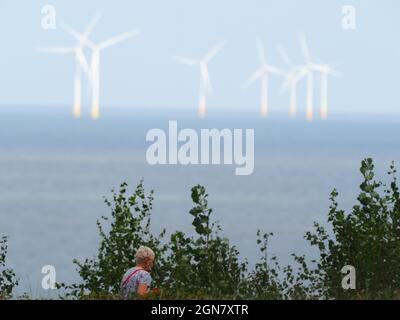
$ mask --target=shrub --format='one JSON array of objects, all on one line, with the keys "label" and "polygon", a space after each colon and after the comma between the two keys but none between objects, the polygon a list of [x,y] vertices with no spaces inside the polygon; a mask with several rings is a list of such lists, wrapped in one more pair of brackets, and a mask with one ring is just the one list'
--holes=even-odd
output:
[{"label": "shrub", "polygon": [[[338,208],[338,193],[335,189],[331,194],[331,204],[328,216],[328,222],[332,227],[331,235],[321,224],[315,223],[315,231],[306,233],[305,239],[319,251],[319,260],[315,269],[306,274],[306,278],[310,281],[314,293],[324,298],[384,298],[397,297],[400,287],[400,274],[398,270],[400,263],[400,196],[396,178],[396,172],[393,162],[388,173],[392,180],[387,188],[382,182],[374,180],[374,165],[372,159],[366,159],[362,162],[360,171],[364,179],[360,186],[361,191],[358,197],[358,202],[348,214]],[[346,265],[352,265],[356,271],[356,282],[357,290],[350,290],[346,292],[341,285],[343,275],[340,270]]]},{"label": "shrub", "polygon": [[[307,261],[306,256],[293,254],[295,265],[280,267],[276,256],[269,256],[269,241],[272,234],[257,232],[257,243],[260,247],[261,258],[249,272],[247,260],[241,261],[238,250],[225,238],[220,236],[221,226],[212,219],[212,209],[208,207],[208,195],[204,187],[199,185],[192,188],[191,197],[195,206],[188,212],[193,218],[194,236],[189,236],[180,231],[174,232],[167,243],[162,243],[165,231],[153,237],[150,228],[153,192],[146,194],[141,180],[131,197],[127,195],[127,183],[122,183],[118,192],[113,191],[111,200],[104,199],[111,212],[111,217],[103,217],[97,223],[101,239],[100,246],[96,257],[79,262],[75,260],[82,282],[71,286],[59,285],[69,290],[69,295],[84,299],[119,299],[119,287],[122,276],[132,265],[136,249],[143,244],[152,248],[156,254],[156,264],[152,273],[155,285],[161,288],[160,294],[147,297],[151,299],[289,299],[398,298],[400,290],[400,274],[397,269],[400,264],[400,194],[396,178],[396,171],[392,163],[389,172],[391,180],[389,187],[374,179],[374,166],[371,158],[361,162],[362,181],[357,203],[348,214],[338,208],[338,192],[333,190],[330,198],[331,202],[328,218],[329,230],[315,221],[314,230],[305,234],[305,238],[311,246],[317,248],[319,256],[316,260]],[[341,285],[344,275],[340,272],[345,265],[355,266],[357,290],[344,290]],[[109,225],[107,232],[104,225],[107,221]]]},{"label": "shrub", "polygon": [[[225,297],[234,298],[239,297],[247,268],[247,262],[239,262],[239,253],[236,247],[230,245],[228,239],[219,236],[220,227],[218,223],[211,221],[212,209],[208,208],[207,195],[203,186],[192,187],[192,199],[195,205],[189,212],[193,217],[193,224],[195,231],[195,237],[188,237],[182,232],[178,231],[171,235],[169,243],[162,244],[161,241],[165,234],[165,230],[156,237],[150,233],[150,217],[153,199],[153,191],[146,195],[142,180],[131,197],[127,195],[127,183],[122,183],[118,192],[113,191],[112,199],[104,201],[111,210],[111,217],[103,217],[97,223],[101,239],[100,246],[96,257],[79,262],[74,260],[83,283],[68,285],[61,283],[57,287],[67,289],[67,297],[73,297],[81,299],[89,299],[105,297],[118,298],[120,282],[124,273],[132,266],[136,249],[141,245],[150,246],[156,253],[156,262],[152,274],[154,285],[162,288],[161,293],[150,298],[210,298]],[[105,231],[104,222],[110,222],[110,231]]]},{"label": "shrub", "polygon": [[274,235],[270,233],[261,234],[260,229],[257,233],[257,243],[260,247],[260,251],[262,255],[260,261],[256,263],[253,271],[247,276],[244,296],[249,299],[276,300],[285,298],[285,288],[284,284],[280,279],[280,273],[281,269],[276,256],[274,254],[270,259],[268,255],[268,246],[270,237]]},{"label": "shrub", "polygon": [[10,298],[13,290],[18,284],[18,280],[16,278],[14,271],[6,267],[6,260],[8,247],[7,244],[7,237],[1,237],[0,240],[0,299],[6,299]]},{"label": "shrub", "polygon": [[183,232],[175,232],[171,237],[169,248],[170,252],[167,258],[167,263],[165,266],[168,276],[163,284],[169,294],[177,297],[183,294],[187,297],[198,298],[236,298],[240,296],[240,290],[247,267],[247,262],[239,262],[239,253],[235,246],[231,246],[228,239],[224,238],[219,235],[221,228],[218,223],[211,221],[212,209],[208,208],[208,195],[203,186],[197,185],[191,189],[191,197],[195,205],[189,212],[193,217],[192,224],[195,230],[195,237],[187,237]]},{"label": "shrub", "polygon": [[[64,288],[69,291],[68,295],[81,298],[88,294],[94,294],[98,296],[106,296],[110,293],[115,294],[119,293],[119,288],[122,277],[126,270],[132,267],[135,261],[134,257],[136,252],[140,245],[145,245],[151,247],[154,251],[157,257],[157,262],[162,264],[163,251],[165,251],[165,246],[161,246],[161,239],[163,238],[165,231],[156,237],[151,234],[150,229],[150,216],[153,200],[153,190],[148,194],[145,193],[143,181],[140,181],[132,195],[127,196],[127,183],[121,183],[118,193],[112,190],[113,195],[111,200],[104,198],[105,204],[111,209],[111,217],[103,216],[97,223],[100,236],[100,246],[96,257],[90,259],[86,259],[82,262],[75,260],[79,274],[82,279],[82,283],[68,286],[62,283],[57,286]],[[153,277],[156,283],[163,277],[161,269],[156,265],[153,272]],[[108,231],[106,231],[104,224],[110,221],[110,226]]]}]

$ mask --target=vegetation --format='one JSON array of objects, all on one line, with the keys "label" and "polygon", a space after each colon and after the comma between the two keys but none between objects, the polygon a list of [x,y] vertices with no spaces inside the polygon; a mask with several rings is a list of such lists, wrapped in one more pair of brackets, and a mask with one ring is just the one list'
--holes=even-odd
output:
[{"label": "vegetation", "polygon": [[17,280],[14,272],[6,267],[6,259],[8,247],[7,244],[7,237],[1,237],[0,240],[0,299],[6,299],[10,298],[13,290],[18,284],[18,280]]},{"label": "vegetation", "polygon": [[[189,213],[192,217],[193,232],[190,236],[180,231],[173,232],[167,239],[165,230],[155,236],[151,230],[151,215],[153,200],[153,192],[146,193],[141,180],[130,196],[128,192],[128,184],[122,183],[118,191],[113,190],[111,199],[104,199],[112,214],[97,221],[101,241],[97,254],[92,258],[74,262],[82,281],[77,284],[67,285],[62,283],[57,286],[66,290],[64,298],[83,299],[120,299],[119,287],[122,276],[133,264],[135,251],[141,245],[147,245],[156,252],[156,264],[152,272],[154,283],[160,290],[150,295],[150,299],[357,299],[396,299],[400,297],[400,274],[397,269],[400,264],[400,194],[396,178],[396,171],[393,163],[388,173],[390,181],[388,185],[375,180],[372,158],[362,161],[360,170],[363,178],[357,202],[348,214],[339,208],[337,191],[333,190],[330,198],[331,202],[326,227],[316,222],[312,231],[307,232],[303,238],[318,251],[318,259],[311,260],[305,256],[293,254],[293,263],[282,267],[275,256],[269,254],[269,244],[272,234],[257,231],[257,241],[260,251],[260,260],[250,269],[247,260],[241,258],[236,247],[221,235],[221,226],[212,219],[212,210],[208,204],[208,196],[204,187],[199,185],[192,187],[191,195],[194,205]],[[7,270],[0,274],[0,291],[9,296],[15,284],[13,271]],[[356,289],[345,290],[342,286],[344,266],[354,266]],[[6,248],[3,238],[0,260],[0,267],[4,267]]]},{"label": "vegetation", "polygon": [[[352,211],[348,214],[338,208],[337,198],[338,193],[335,189],[331,194],[331,204],[327,219],[333,230],[331,235],[320,225],[315,222],[315,233],[308,232],[305,237],[311,245],[318,248],[320,257],[317,267],[312,273],[311,279],[314,287],[321,296],[329,298],[348,298],[361,296],[371,298],[383,298],[399,296],[400,282],[400,273],[398,269],[400,262],[400,195],[395,174],[397,174],[393,162],[388,173],[391,180],[388,187],[381,182],[374,180],[374,167],[372,159],[367,159],[362,162],[360,171],[364,179],[360,186],[361,191],[358,197],[358,204],[353,207]],[[356,291],[344,291],[341,286],[341,280],[343,276],[340,271],[344,265],[351,265],[356,269]]]},{"label": "vegetation", "polygon": [[[76,265],[83,282],[79,284],[75,284],[68,286],[64,284],[59,284],[59,288],[65,288],[69,291],[67,296],[82,297],[88,294],[94,294],[101,297],[110,293],[116,294],[119,293],[119,288],[122,276],[132,265],[136,249],[141,245],[146,245],[153,248],[160,264],[163,264],[163,256],[167,248],[165,245],[161,245],[161,240],[164,236],[165,230],[160,235],[154,236],[150,233],[150,213],[152,208],[153,198],[153,191],[146,196],[143,185],[143,181],[140,182],[131,196],[127,196],[127,184],[122,182],[118,194],[112,189],[112,200],[104,199],[105,203],[111,210],[111,217],[101,217],[97,224],[101,240],[100,246],[96,257],[90,259],[86,259],[82,262],[75,260],[73,261]],[[156,282],[165,276],[161,273],[165,270],[159,269],[156,265],[153,276]],[[106,233],[103,223],[111,221],[110,229]]]},{"label": "vegetation", "polygon": [[181,232],[177,232],[172,235],[168,246],[169,252],[166,258],[166,264],[161,268],[164,268],[166,277],[161,283],[161,287],[169,297],[189,297],[193,298],[214,297],[221,297],[238,298],[241,294],[240,290],[244,279],[244,275],[247,269],[247,262],[239,262],[239,253],[235,246],[230,245],[229,240],[218,235],[221,228],[217,223],[211,221],[212,209],[208,208],[207,195],[204,187],[198,185],[192,188],[191,195],[193,201],[195,205],[189,212],[193,217],[193,225],[196,237],[189,237]]}]

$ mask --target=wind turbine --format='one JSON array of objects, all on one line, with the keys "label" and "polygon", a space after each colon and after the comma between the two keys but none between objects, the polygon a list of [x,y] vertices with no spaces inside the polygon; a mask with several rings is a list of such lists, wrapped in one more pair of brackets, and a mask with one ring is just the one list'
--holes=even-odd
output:
[{"label": "wind turbine", "polygon": [[200,91],[199,95],[198,116],[203,119],[206,115],[206,98],[207,94],[212,94],[212,89],[211,82],[208,67],[208,63],[222,50],[225,45],[225,42],[220,42],[213,47],[199,60],[188,58],[179,57],[175,57],[175,60],[179,63],[191,66],[198,66],[200,69]]},{"label": "wind turbine", "polygon": [[40,51],[59,54],[75,54],[75,71],[73,83],[74,92],[73,107],[73,116],[77,118],[81,117],[81,91],[82,93],[81,86],[82,85],[81,78],[82,69],[87,77],[89,77],[90,71],[89,65],[83,51],[83,47],[87,38],[89,37],[101,16],[101,14],[97,14],[91,21],[87,27],[77,40],[76,45],[71,47],[51,47],[39,48]]},{"label": "wind turbine", "polygon": [[316,71],[320,72],[320,91],[321,89],[320,96],[321,101],[320,110],[320,117],[323,119],[327,119],[328,115],[328,77],[331,75],[335,76],[339,76],[340,74],[328,65],[320,64],[318,64],[314,66],[314,67]]},{"label": "wind turbine", "polygon": [[308,68],[302,65],[294,65],[292,61],[289,57],[287,53],[282,47],[278,47],[278,50],[282,58],[290,70],[286,74],[286,76],[283,87],[282,86],[283,91],[288,90],[290,91],[290,97],[289,116],[294,117],[297,113],[297,88],[298,82],[302,80],[309,72]]},{"label": "wind turbine", "polygon": [[340,75],[328,65],[324,64],[320,64],[312,62],[310,52],[304,35],[302,33],[300,36],[300,42],[304,57],[306,61],[306,65],[309,71],[307,81],[307,119],[312,121],[313,115],[313,72],[319,72],[321,76],[321,92],[320,96],[321,100],[320,112],[320,116],[322,119],[326,119],[328,115],[328,75]]},{"label": "wind turbine", "polygon": [[115,36],[96,44],[89,40],[88,38],[72,29],[70,26],[64,25],[65,30],[72,36],[79,40],[82,40],[87,47],[91,48],[92,52],[90,67],[90,72],[89,74],[92,91],[92,97],[91,116],[93,120],[98,119],[100,114],[100,51],[110,47],[128,39],[138,35],[140,33],[137,31],[132,31],[123,33]]},{"label": "wind turbine", "polygon": [[285,75],[284,71],[271,65],[267,64],[267,60],[264,47],[260,41],[258,41],[258,54],[261,65],[259,69],[255,71],[245,83],[245,87],[247,87],[256,81],[260,79],[261,83],[260,111],[261,117],[267,117],[268,113],[268,99],[269,101],[268,90],[269,84],[268,82],[270,74],[281,75]]},{"label": "wind turbine", "polygon": [[314,66],[315,66],[311,59],[311,57],[307,43],[304,35],[300,34],[299,38],[301,47],[306,63],[306,68],[308,69],[307,82],[306,105],[306,114],[307,120],[312,121],[313,119],[313,93],[314,73],[315,69]]}]

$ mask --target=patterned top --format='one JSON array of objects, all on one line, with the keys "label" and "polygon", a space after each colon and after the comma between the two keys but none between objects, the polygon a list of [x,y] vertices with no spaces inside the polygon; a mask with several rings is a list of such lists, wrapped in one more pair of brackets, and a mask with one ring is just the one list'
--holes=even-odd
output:
[{"label": "patterned top", "polygon": [[152,280],[150,273],[140,268],[136,267],[129,269],[124,275],[122,279],[120,287],[121,287],[121,293],[124,298],[124,299],[128,299],[130,295],[135,294],[137,293],[138,285],[141,284],[145,284],[149,287],[150,287]]}]

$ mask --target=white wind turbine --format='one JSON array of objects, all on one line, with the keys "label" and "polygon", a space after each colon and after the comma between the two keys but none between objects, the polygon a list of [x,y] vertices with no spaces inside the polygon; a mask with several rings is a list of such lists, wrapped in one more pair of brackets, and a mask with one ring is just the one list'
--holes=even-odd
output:
[{"label": "white wind turbine", "polygon": [[208,63],[222,50],[225,45],[225,42],[220,42],[213,47],[199,60],[188,58],[179,57],[175,57],[175,60],[180,63],[191,66],[198,66],[200,69],[200,91],[199,95],[198,116],[203,119],[206,115],[206,98],[207,94],[211,94],[212,90],[211,82],[208,67]]},{"label": "white wind turbine", "polygon": [[87,47],[91,48],[92,52],[90,67],[90,80],[92,92],[91,116],[93,120],[98,119],[100,114],[100,51],[121,42],[138,35],[139,33],[138,31],[134,31],[126,32],[110,38],[101,42],[97,44],[94,43],[87,38],[70,27],[66,25],[64,25],[65,30],[71,35],[77,39],[84,42]]},{"label": "white wind turbine", "polygon": [[315,64],[312,62],[311,57],[305,37],[302,33],[299,37],[301,48],[306,62],[306,66],[308,69],[307,82],[306,105],[306,114],[307,120],[312,121],[313,119],[313,94],[314,78]]},{"label": "white wind turbine", "polygon": [[297,86],[300,81],[306,76],[307,76],[310,71],[306,66],[302,65],[294,65],[292,61],[289,57],[287,53],[282,47],[278,47],[278,50],[282,58],[290,70],[286,74],[286,76],[283,87],[282,86],[283,91],[288,90],[290,91],[290,97],[289,116],[294,117],[297,113]]},{"label": "white wind turbine", "polygon": [[321,101],[320,110],[320,117],[323,119],[327,119],[328,115],[328,76],[333,75],[333,76],[337,76],[341,75],[328,65],[320,64],[318,64],[314,66],[315,70],[319,72],[320,74],[320,91],[321,89],[320,96]]},{"label": "white wind turbine", "polygon": [[268,82],[270,74],[280,75],[284,76],[285,72],[274,66],[267,64],[267,60],[264,47],[260,41],[258,41],[258,54],[261,65],[259,69],[255,71],[245,83],[245,87],[247,87],[256,81],[260,79],[261,83],[260,111],[261,117],[267,117],[269,108],[268,103],[269,98],[268,93],[269,84]]},{"label": "white wind turbine", "polygon": [[306,65],[309,71],[307,81],[307,107],[306,105],[307,113],[307,119],[312,121],[313,115],[313,73],[318,71],[321,75],[321,99],[320,114],[321,118],[326,119],[328,115],[328,75],[340,75],[329,66],[329,65],[314,63],[311,58],[310,52],[304,35],[302,33],[300,36],[300,42],[304,57],[306,61]]},{"label": "white wind turbine", "polygon": [[86,58],[84,54],[83,47],[87,38],[89,37],[98,21],[101,17],[101,14],[97,14],[92,20],[85,30],[77,40],[76,45],[71,47],[51,47],[39,48],[40,51],[59,54],[75,54],[75,71],[73,85],[74,89],[73,110],[73,116],[77,118],[81,117],[82,92],[81,85],[82,87],[81,77],[82,69],[86,75],[89,79],[90,73],[90,68]]}]

